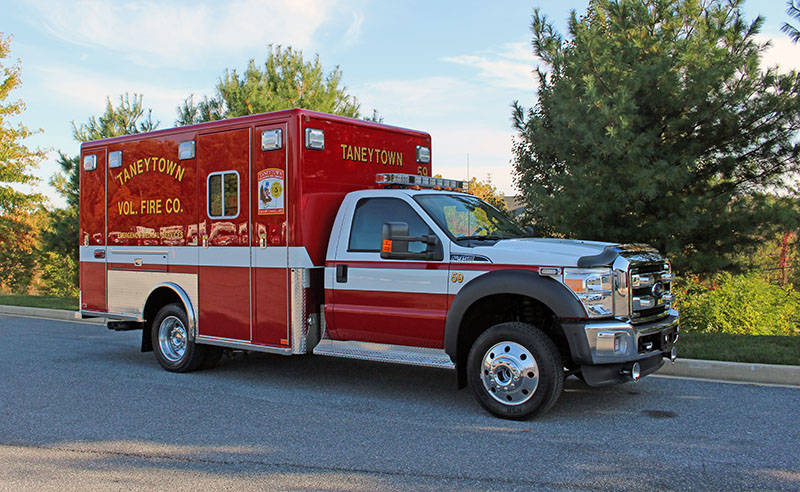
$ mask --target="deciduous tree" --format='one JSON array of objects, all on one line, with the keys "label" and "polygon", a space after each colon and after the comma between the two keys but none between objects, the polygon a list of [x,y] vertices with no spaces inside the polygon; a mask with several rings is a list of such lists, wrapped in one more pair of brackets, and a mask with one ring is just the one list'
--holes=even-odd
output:
[{"label": "deciduous tree", "polygon": [[15,291],[20,291],[26,288],[33,274],[34,260],[32,253],[36,234],[34,227],[34,211],[41,205],[42,195],[24,189],[38,181],[32,172],[44,157],[44,152],[39,149],[30,149],[23,141],[34,133],[21,123],[11,122],[23,112],[25,106],[22,100],[8,100],[12,91],[21,85],[20,74],[21,61],[8,65],[5,61],[10,52],[10,37],[0,33],[0,287]]}]

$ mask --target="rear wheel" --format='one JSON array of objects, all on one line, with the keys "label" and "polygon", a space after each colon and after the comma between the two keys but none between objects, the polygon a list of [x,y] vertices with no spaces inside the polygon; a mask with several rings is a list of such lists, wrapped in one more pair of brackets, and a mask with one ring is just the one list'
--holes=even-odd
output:
[{"label": "rear wheel", "polygon": [[478,402],[487,410],[498,417],[510,419],[523,419],[546,412],[557,400],[563,388],[564,375],[560,354],[552,341],[542,332],[530,324],[518,322],[507,322],[492,326],[475,341],[469,353],[466,370],[469,384]]},{"label": "rear wheel", "polygon": [[187,372],[195,370],[199,367],[212,365],[219,361],[220,348],[194,344],[190,339],[188,329],[189,325],[185,311],[180,305],[174,303],[165,306],[159,310],[151,326],[154,352],[158,361],[164,369],[174,372]]}]

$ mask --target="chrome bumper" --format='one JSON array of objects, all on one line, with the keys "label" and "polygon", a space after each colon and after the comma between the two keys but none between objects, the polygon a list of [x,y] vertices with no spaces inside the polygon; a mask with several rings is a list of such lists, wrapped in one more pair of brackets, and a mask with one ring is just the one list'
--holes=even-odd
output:
[{"label": "chrome bumper", "polygon": [[679,324],[679,313],[672,308],[666,318],[650,323],[635,325],[621,321],[605,321],[561,324],[570,343],[570,349],[575,363],[587,365],[625,363],[648,358],[658,354],[669,353],[678,338]]}]

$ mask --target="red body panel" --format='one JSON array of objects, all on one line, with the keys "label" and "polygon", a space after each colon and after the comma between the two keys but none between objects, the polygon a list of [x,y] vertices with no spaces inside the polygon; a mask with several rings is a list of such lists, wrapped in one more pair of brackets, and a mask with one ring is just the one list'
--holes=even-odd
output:
[{"label": "red body panel", "polygon": [[250,328],[250,298],[247,287],[242,286],[249,286],[250,276],[249,268],[233,267],[212,267],[200,266],[198,274],[198,289],[199,309],[198,329],[200,335],[247,341],[251,339]]},{"label": "red body panel", "polygon": [[105,263],[97,262],[81,262],[79,271],[81,282],[80,281],[82,310],[105,311],[107,307],[106,286],[106,267]]},{"label": "red body panel", "polygon": [[108,171],[108,245],[149,246],[157,245],[174,246],[197,244],[197,209],[199,198],[195,191],[196,169],[195,159],[179,160],[178,147],[180,142],[194,140],[194,134],[185,132],[154,138],[144,138],[130,142],[107,145],[108,152],[122,151],[122,166]]},{"label": "red body panel", "polygon": [[[371,342],[439,348],[443,348],[444,324],[447,316],[448,298],[447,294],[431,294],[337,290],[335,304],[326,306],[334,316],[337,337],[346,340],[358,340]],[[326,289],[326,297],[330,291]]]},{"label": "red body panel", "polygon": [[264,345],[279,346],[285,346],[290,344],[290,336],[288,328],[288,272],[286,268],[253,268],[253,295],[254,303],[253,316],[254,322],[253,343]]}]

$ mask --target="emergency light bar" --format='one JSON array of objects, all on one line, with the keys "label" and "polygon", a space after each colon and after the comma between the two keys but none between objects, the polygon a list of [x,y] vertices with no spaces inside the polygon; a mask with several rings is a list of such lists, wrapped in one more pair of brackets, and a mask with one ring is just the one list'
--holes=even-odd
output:
[{"label": "emergency light bar", "polygon": [[408,174],[390,173],[381,173],[376,175],[376,183],[388,186],[392,185],[419,189],[423,188],[440,189],[450,191],[466,191],[468,188],[468,183],[464,181],[441,178]]}]

